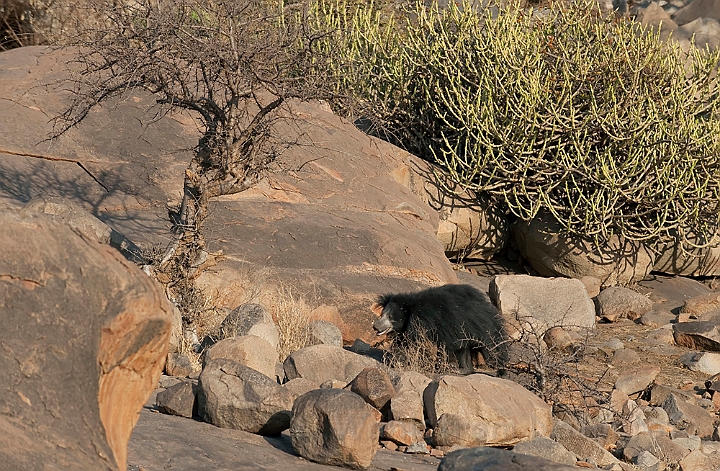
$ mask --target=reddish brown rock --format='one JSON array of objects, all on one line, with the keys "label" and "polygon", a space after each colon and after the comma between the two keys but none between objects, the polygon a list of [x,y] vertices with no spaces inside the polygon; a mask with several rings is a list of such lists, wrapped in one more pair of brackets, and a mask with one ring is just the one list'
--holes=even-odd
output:
[{"label": "reddish brown rock", "polygon": [[396,394],[396,392],[387,373],[382,368],[365,368],[353,379],[349,385],[350,390],[359,395],[369,404],[381,411]]},{"label": "reddish brown rock", "polygon": [[518,384],[511,381],[479,374],[474,374],[464,377],[444,376],[431,383],[425,390],[425,405],[428,418],[434,429],[434,437],[438,445],[487,446],[506,446],[539,436],[548,436],[552,429],[551,407]]},{"label": "reddish brown rock", "polygon": [[39,215],[2,212],[0,216],[0,302],[2,313],[0,317],[0,368],[5,377],[0,395],[0,430],[0,458],[6,469],[44,469],[49,462],[79,470],[125,470],[127,444],[141,408],[147,400],[158,381],[168,349],[171,308],[158,286],[138,268],[124,259],[116,250],[81,236],[63,223]]},{"label": "reddish brown rock", "polygon": [[308,392],[298,398],[293,405],[290,432],[292,439],[292,446],[299,455],[307,459],[324,464],[345,466],[353,468],[367,468],[376,452],[379,438],[379,412],[363,401],[361,397],[347,390],[333,389],[321,389]]}]

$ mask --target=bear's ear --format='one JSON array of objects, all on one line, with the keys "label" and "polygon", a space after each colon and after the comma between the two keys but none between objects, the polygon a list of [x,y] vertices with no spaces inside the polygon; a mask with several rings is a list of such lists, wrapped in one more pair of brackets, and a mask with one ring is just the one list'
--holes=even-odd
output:
[{"label": "bear's ear", "polygon": [[374,303],[370,308],[372,312],[376,314],[378,317],[382,315],[383,307],[382,305],[378,303]]}]

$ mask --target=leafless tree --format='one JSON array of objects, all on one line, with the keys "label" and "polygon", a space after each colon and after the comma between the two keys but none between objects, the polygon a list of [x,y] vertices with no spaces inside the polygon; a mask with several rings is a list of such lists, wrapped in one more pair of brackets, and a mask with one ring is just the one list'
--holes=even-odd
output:
[{"label": "leafless tree", "polygon": [[182,109],[194,112],[201,124],[202,135],[184,177],[184,193],[181,205],[174,213],[174,238],[155,268],[161,270],[172,261],[182,270],[192,270],[207,253],[200,228],[208,212],[208,201],[212,198],[244,191],[258,181],[276,156],[268,144],[272,123],[279,118],[282,105],[292,98],[306,99],[320,96],[322,87],[313,72],[321,59],[315,44],[325,34],[309,32],[305,5],[297,3],[287,6],[277,0],[97,0],[85,16],[96,19],[72,44],[80,49],[77,59],[79,73],[73,82],[74,99],[71,106],[56,121],[56,135],[60,134],[82,121],[93,107],[140,87],[156,95],[158,117],[172,110]]}]

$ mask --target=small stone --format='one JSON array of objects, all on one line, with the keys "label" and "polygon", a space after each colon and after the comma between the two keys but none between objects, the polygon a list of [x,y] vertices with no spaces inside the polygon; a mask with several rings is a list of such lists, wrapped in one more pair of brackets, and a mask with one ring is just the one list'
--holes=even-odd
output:
[{"label": "small stone", "polygon": [[597,278],[590,276],[584,276],[579,279],[584,285],[589,296],[592,298],[596,297],[601,291],[601,280]]},{"label": "small stone", "polygon": [[637,352],[631,349],[623,348],[614,352],[611,362],[614,365],[626,365],[640,362],[640,357]]},{"label": "small stone", "polygon": [[559,443],[547,437],[536,437],[530,440],[518,443],[513,449],[514,452],[543,458],[557,463],[569,465],[574,465],[577,460],[575,454],[569,451]]},{"label": "small stone", "polygon": [[543,339],[548,348],[561,351],[572,345],[573,341],[571,336],[567,331],[560,327],[553,327],[546,332]]},{"label": "small stone", "polygon": [[232,360],[257,371],[270,378],[274,379],[275,377],[277,358],[277,352],[269,342],[259,337],[252,335],[243,335],[245,336],[226,338],[221,340],[208,349],[205,353],[203,359],[203,366],[207,365],[211,360],[223,358]]},{"label": "small stone", "polygon": [[597,315],[602,318],[610,322],[615,322],[620,318],[625,317],[631,320],[636,320],[652,309],[652,301],[647,297],[628,288],[617,286],[612,286],[602,291],[596,298]]},{"label": "small stone", "polygon": [[388,375],[382,368],[365,368],[352,380],[348,386],[351,391],[359,395],[369,404],[379,410],[381,410],[387,406],[389,401],[397,394]]},{"label": "small stone", "polygon": [[696,434],[701,437],[710,437],[714,431],[713,422],[713,417],[704,409],[698,406],[684,401],[675,394],[671,393],[667,397],[662,406],[668,414],[671,424],[676,425],[678,428],[686,430],[689,434]]},{"label": "small stone", "polygon": [[315,320],[308,325],[311,342],[314,344],[323,344],[341,347],[343,346],[342,335],[340,329],[331,322],[323,320]]},{"label": "small stone", "polygon": [[192,419],[194,412],[197,412],[196,391],[196,386],[190,381],[184,381],[158,393],[156,397],[156,402],[158,409],[162,412],[167,414],[180,416]]},{"label": "small stone", "polygon": [[320,389],[343,389],[349,384],[344,381],[333,379],[324,382],[320,385]]},{"label": "small stone", "polygon": [[651,384],[660,372],[660,368],[656,366],[645,365],[624,373],[619,376],[615,383],[615,388],[620,391],[628,395],[643,391]]},{"label": "small stone", "polygon": [[679,323],[673,325],[674,336],[677,344],[691,349],[703,351],[720,351],[720,321],[717,317],[707,321],[698,321]]},{"label": "small stone", "polygon": [[672,441],[677,444],[690,451],[694,451],[700,448],[702,442],[699,436],[694,435],[682,438],[673,438]]},{"label": "small stone", "polygon": [[390,440],[380,440],[380,444],[386,449],[390,450],[391,451],[395,451],[398,449],[398,445],[392,441]]},{"label": "small stone", "polygon": [[667,325],[676,320],[676,316],[668,311],[663,311],[651,310],[643,315],[639,320],[639,324],[649,327],[659,327]]},{"label": "small stone", "polygon": [[680,362],[691,370],[694,371],[698,371],[706,374],[713,375],[720,373],[720,354],[716,353],[702,352],[687,352],[680,357]]},{"label": "small stone", "polygon": [[446,456],[444,451],[443,450],[435,449],[431,449],[430,451],[430,455],[433,457],[439,458],[443,458]]},{"label": "small stone", "polygon": [[704,454],[699,450],[695,450],[680,461],[680,466],[683,471],[703,471],[716,470],[720,469],[720,454]]},{"label": "small stone", "polygon": [[417,442],[407,446],[404,453],[409,454],[429,454],[429,451],[425,442],[424,441],[420,442]]},{"label": "small stone", "polygon": [[413,424],[399,421],[390,421],[382,426],[380,434],[381,438],[393,441],[399,445],[410,445],[421,442],[425,444],[422,432],[417,429]]},{"label": "small stone", "polygon": [[313,382],[304,378],[296,378],[289,381],[282,385],[283,388],[287,390],[291,394],[294,399],[312,390],[320,388],[319,386]]},{"label": "small stone", "polygon": [[614,431],[611,425],[603,423],[583,427],[582,431],[583,435],[596,440],[604,449],[609,450],[614,448],[620,437],[617,432]]},{"label": "small stone", "polygon": [[355,468],[366,468],[370,466],[373,457],[377,451],[377,445],[379,441],[379,412],[369,405],[359,396],[351,391],[334,389],[317,389],[309,392],[295,400],[292,410],[290,429],[293,449],[302,457],[323,464],[345,466]]},{"label": "small stone", "polygon": [[636,465],[648,471],[660,471],[665,468],[664,464],[660,466],[661,460],[654,455],[648,451],[641,451],[636,457],[634,461]]},{"label": "small stone", "polygon": [[182,377],[186,377],[194,372],[200,370],[199,365],[196,366],[187,353],[181,352],[175,352],[173,353],[168,353],[165,368],[166,373],[171,376]]}]

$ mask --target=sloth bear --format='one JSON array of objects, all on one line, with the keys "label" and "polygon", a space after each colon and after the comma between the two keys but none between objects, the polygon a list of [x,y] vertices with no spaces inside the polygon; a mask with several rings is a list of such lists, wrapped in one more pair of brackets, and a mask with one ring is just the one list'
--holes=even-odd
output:
[{"label": "sloth bear", "polygon": [[480,352],[489,366],[501,369],[507,361],[507,352],[500,315],[484,293],[469,285],[446,285],[412,293],[382,295],[372,309],[379,317],[372,325],[378,335],[394,333],[395,339],[411,338],[417,335],[419,329],[424,330],[439,346],[443,346],[448,353],[453,353],[457,359],[461,373],[467,374],[474,371],[471,353]]}]

